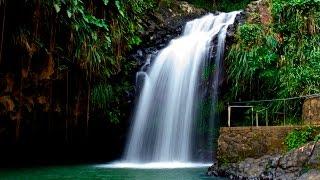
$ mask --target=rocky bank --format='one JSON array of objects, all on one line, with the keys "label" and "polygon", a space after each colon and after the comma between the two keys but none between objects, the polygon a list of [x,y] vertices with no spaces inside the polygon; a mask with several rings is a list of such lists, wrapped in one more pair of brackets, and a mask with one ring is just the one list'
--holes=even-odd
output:
[{"label": "rocky bank", "polygon": [[221,164],[215,163],[213,166],[209,167],[207,174],[211,176],[221,176],[226,177],[230,179],[253,179],[251,180],[262,179],[320,179],[320,142],[310,142],[302,147],[292,150],[285,154],[270,155],[266,155],[259,158],[258,159],[248,158],[243,161],[236,163],[225,164]]}]

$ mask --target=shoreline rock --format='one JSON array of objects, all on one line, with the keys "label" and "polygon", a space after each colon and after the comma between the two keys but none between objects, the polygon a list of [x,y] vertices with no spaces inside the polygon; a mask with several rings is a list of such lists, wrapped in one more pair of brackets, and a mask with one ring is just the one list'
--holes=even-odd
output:
[{"label": "shoreline rock", "polygon": [[292,150],[282,155],[266,155],[259,158],[258,159],[248,158],[243,161],[236,163],[232,163],[220,165],[217,163],[215,163],[210,167],[208,169],[207,175],[212,176],[219,176],[226,177],[230,179],[247,179],[251,180],[260,179],[320,179],[320,173],[319,169],[320,165],[320,142],[311,142],[297,149]]}]

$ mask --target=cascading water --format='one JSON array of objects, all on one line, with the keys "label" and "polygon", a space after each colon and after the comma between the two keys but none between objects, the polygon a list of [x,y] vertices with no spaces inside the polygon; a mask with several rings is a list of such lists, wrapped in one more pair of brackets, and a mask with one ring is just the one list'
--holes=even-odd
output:
[{"label": "cascading water", "polygon": [[199,85],[205,69],[210,63],[210,57],[212,49],[212,41],[214,37],[218,38],[217,48],[215,56],[215,72],[212,84],[209,90],[213,92],[211,97],[214,102],[217,100],[218,90],[218,84],[221,72],[221,62],[224,53],[226,32],[229,25],[234,23],[234,20],[238,12],[232,12],[230,13],[221,13],[218,15],[209,14],[201,18],[188,22],[181,37],[172,40],[168,46],[159,52],[158,56],[153,60],[150,68],[146,73],[142,72],[137,73],[144,76],[144,83],[135,112],[134,118],[134,122],[126,149],[124,161],[132,163],[161,162],[171,162],[175,161],[184,162],[189,162],[192,160],[193,144],[198,143],[193,141],[195,123],[198,103],[201,98]]}]

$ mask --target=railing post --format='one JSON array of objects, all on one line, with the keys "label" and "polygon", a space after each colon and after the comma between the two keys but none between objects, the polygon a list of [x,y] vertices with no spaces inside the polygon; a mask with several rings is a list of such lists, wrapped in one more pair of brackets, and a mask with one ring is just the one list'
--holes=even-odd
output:
[{"label": "railing post", "polygon": [[231,121],[230,123],[231,119],[231,108],[229,104],[228,105],[228,127],[230,127]]},{"label": "railing post", "polygon": [[268,126],[268,112],[266,108],[266,126]]},{"label": "railing post", "polygon": [[258,124],[258,112],[256,110],[256,127],[260,126]]},{"label": "railing post", "polygon": [[253,107],[251,107],[251,115],[252,125],[253,127]]}]

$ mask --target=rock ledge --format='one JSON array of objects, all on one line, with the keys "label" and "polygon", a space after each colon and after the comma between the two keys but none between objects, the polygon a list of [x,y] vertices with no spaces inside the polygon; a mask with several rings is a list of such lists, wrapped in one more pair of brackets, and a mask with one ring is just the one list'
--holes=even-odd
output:
[{"label": "rock ledge", "polygon": [[283,155],[266,155],[259,158],[258,159],[248,158],[238,163],[234,163],[219,165],[216,163],[211,166],[208,170],[207,175],[212,176],[221,176],[226,177],[230,179],[248,179],[252,180],[259,179],[320,179],[320,173],[319,169],[320,165],[320,142],[311,142],[301,147],[291,151]]}]

